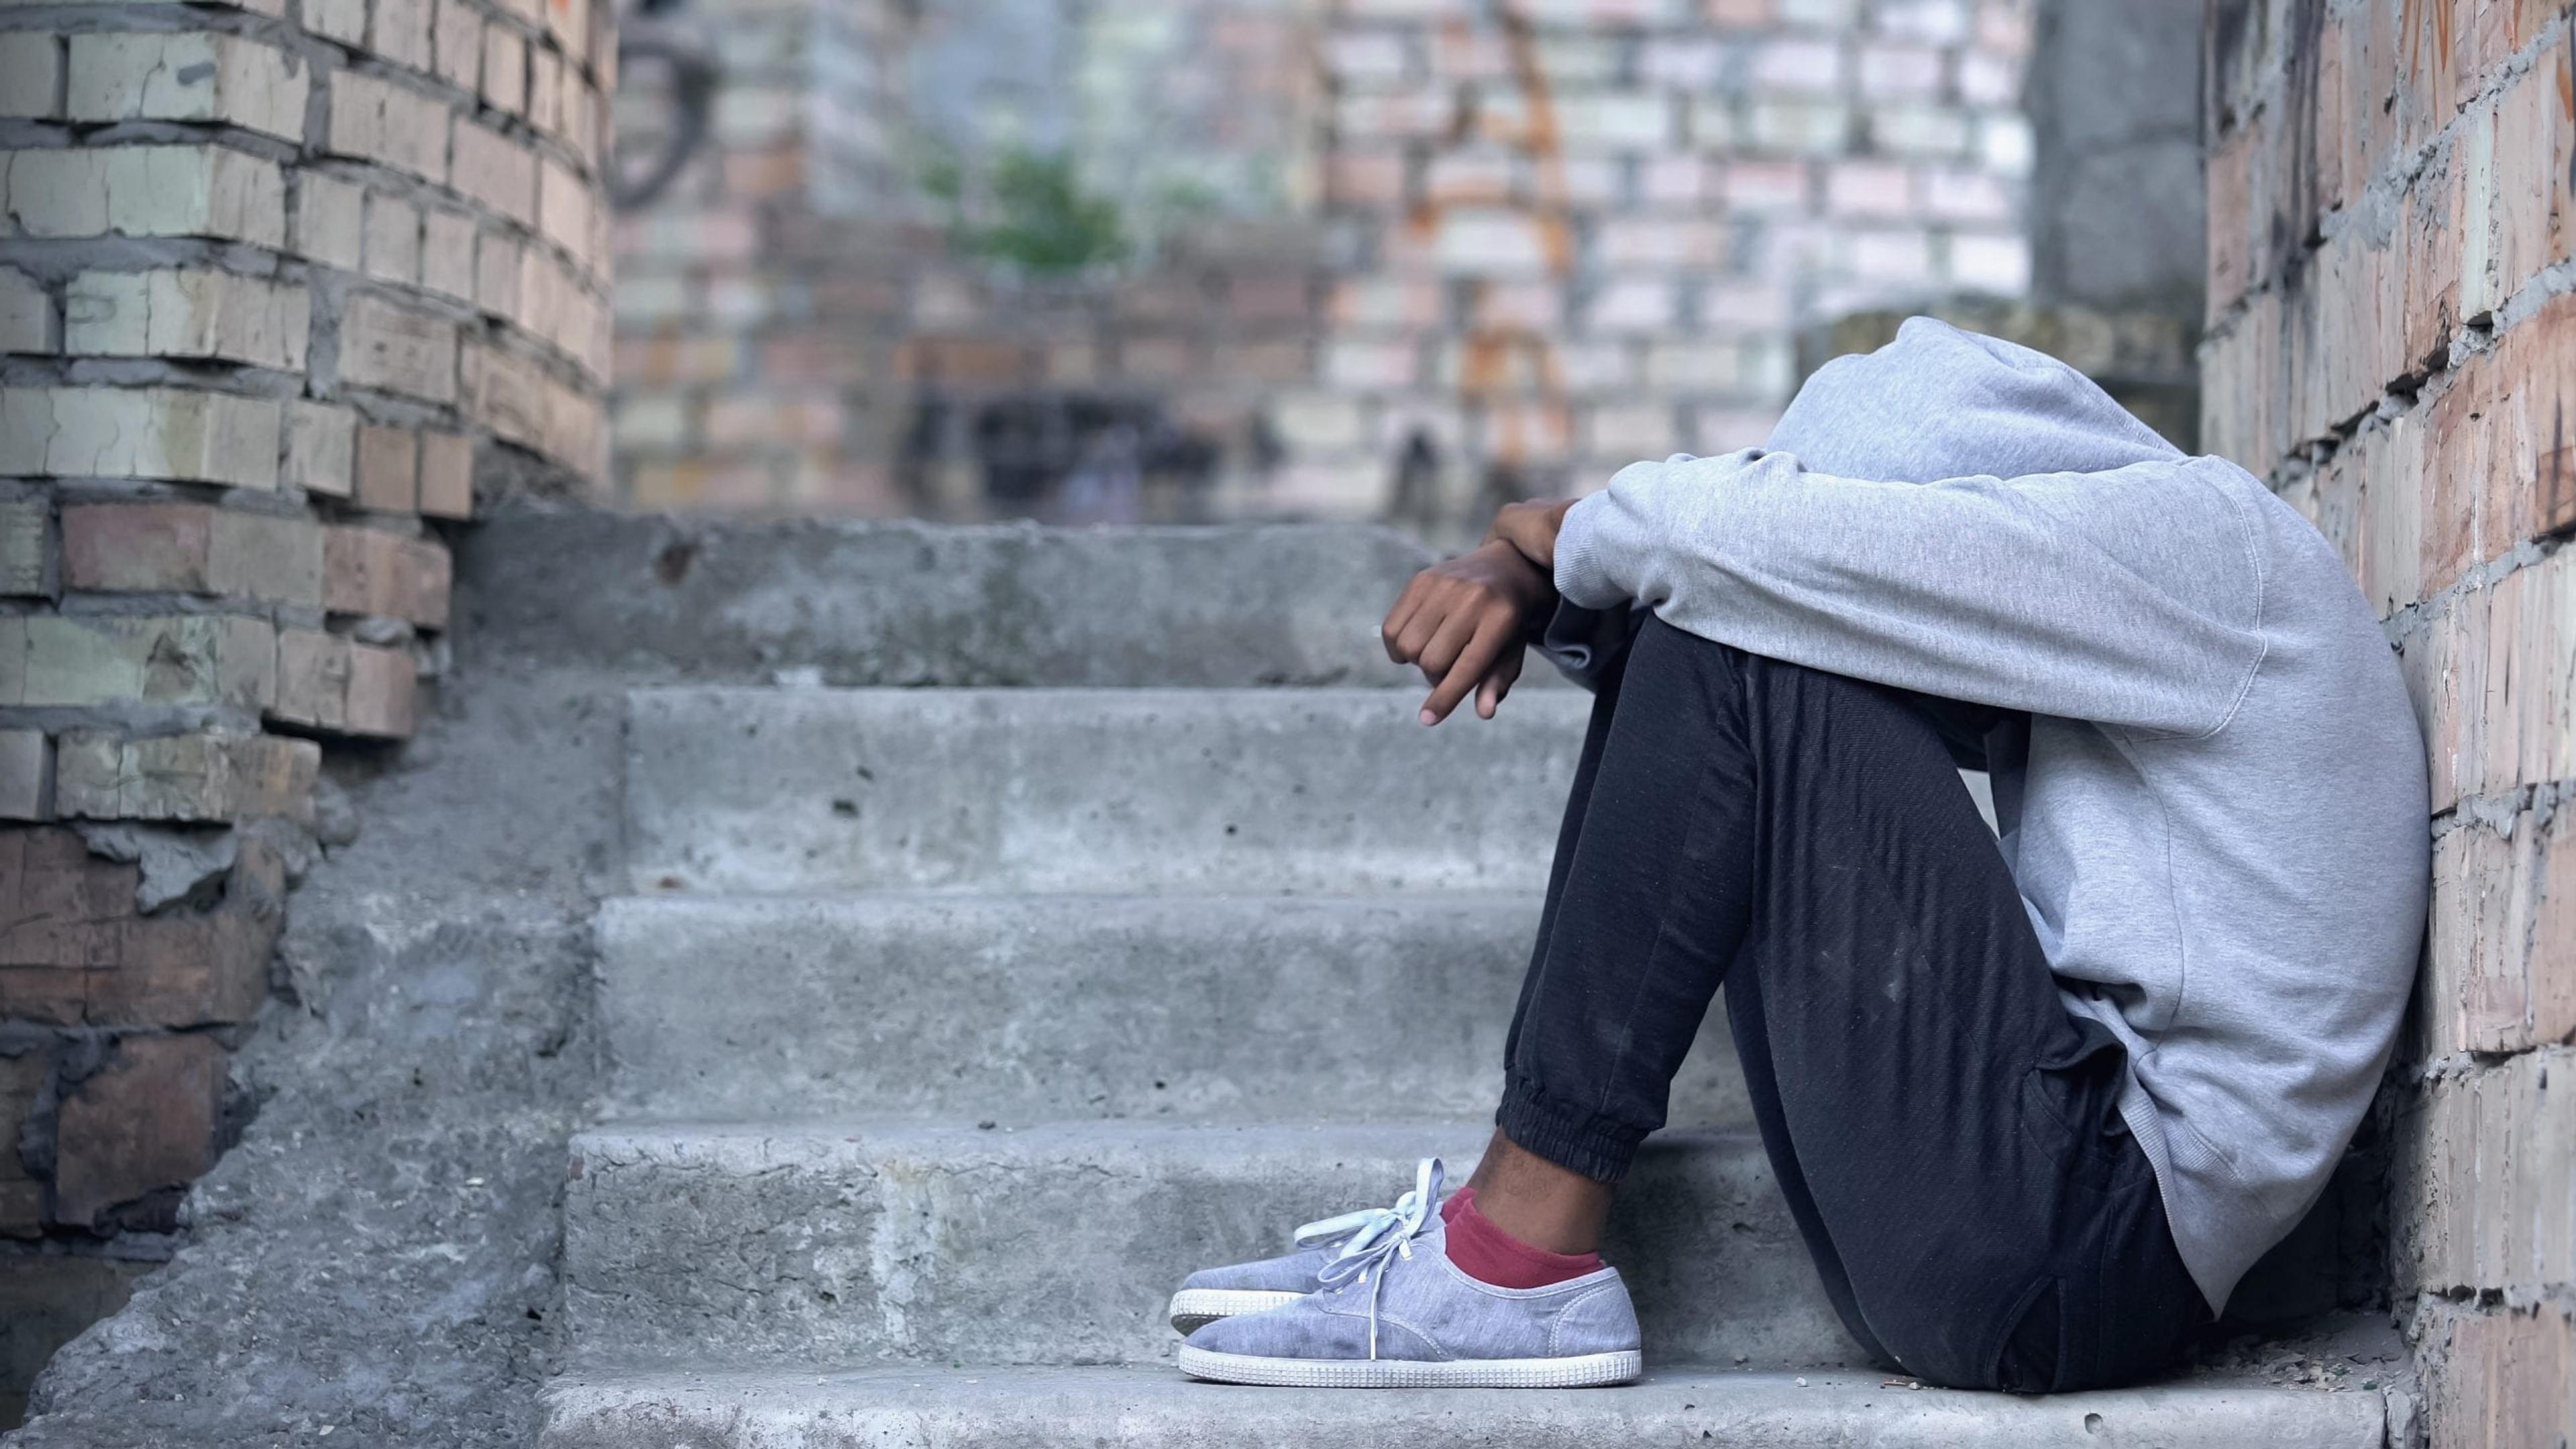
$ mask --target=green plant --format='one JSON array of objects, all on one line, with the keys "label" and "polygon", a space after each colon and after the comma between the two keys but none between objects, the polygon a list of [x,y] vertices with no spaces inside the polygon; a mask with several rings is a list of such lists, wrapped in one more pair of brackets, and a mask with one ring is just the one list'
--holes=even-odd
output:
[{"label": "green plant", "polygon": [[1072,156],[1062,151],[1037,152],[1012,144],[999,150],[980,186],[971,185],[966,168],[953,152],[942,150],[927,156],[917,168],[923,192],[946,208],[951,241],[962,254],[992,260],[1033,276],[1071,275],[1126,259],[1134,248],[1116,202],[1085,189]]}]

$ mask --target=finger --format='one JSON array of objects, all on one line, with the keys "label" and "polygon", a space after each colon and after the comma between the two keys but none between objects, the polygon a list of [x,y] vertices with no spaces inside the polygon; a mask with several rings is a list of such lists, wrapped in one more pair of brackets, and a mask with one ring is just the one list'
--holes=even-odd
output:
[{"label": "finger", "polygon": [[1516,625],[1508,609],[1499,609],[1486,616],[1454,663],[1425,701],[1422,714],[1424,724],[1435,724],[1446,718],[1472,691],[1512,637]]},{"label": "finger", "polygon": [[[1460,609],[1448,615],[1437,632],[1417,657],[1417,661],[1429,679],[1436,683],[1443,681],[1459,669],[1461,652],[1466,650],[1479,631],[1481,612],[1471,609]],[[1471,681],[1480,671],[1469,671]]]},{"label": "finger", "polygon": [[1397,661],[1423,664],[1426,652],[1454,615],[1462,612],[1444,581],[1435,581],[1426,591],[1426,595],[1406,621],[1397,639]]},{"label": "finger", "polygon": [[1507,647],[1478,686],[1477,706],[1480,717],[1489,720],[1495,717],[1500,705],[1507,696],[1524,666],[1525,650]]},{"label": "finger", "polygon": [[1391,661],[1398,664],[1409,662],[1409,657],[1400,652],[1398,642],[1403,629],[1420,607],[1430,576],[1426,571],[1410,580],[1381,625],[1381,639]]}]

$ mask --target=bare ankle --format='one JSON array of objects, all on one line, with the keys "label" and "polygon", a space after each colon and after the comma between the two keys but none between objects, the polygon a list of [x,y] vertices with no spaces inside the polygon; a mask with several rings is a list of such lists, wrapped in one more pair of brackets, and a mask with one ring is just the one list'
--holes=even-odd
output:
[{"label": "bare ankle", "polygon": [[1496,1131],[1468,1186],[1475,1190],[1475,1208],[1496,1227],[1521,1242],[1550,1253],[1577,1254],[1595,1252],[1613,1195],[1613,1188],[1533,1154]]}]

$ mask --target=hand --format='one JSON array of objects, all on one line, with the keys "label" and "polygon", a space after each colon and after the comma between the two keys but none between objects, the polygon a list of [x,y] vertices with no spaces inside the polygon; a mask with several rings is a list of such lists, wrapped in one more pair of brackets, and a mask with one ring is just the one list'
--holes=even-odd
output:
[{"label": "hand", "polygon": [[1508,542],[1496,540],[1468,554],[1425,569],[1413,578],[1382,624],[1382,637],[1391,660],[1418,665],[1434,686],[1421,711],[1422,724],[1435,726],[1473,690],[1479,717],[1490,719],[1520,673],[1523,657],[1522,632],[1527,620],[1553,600],[1549,578]]},{"label": "hand", "polygon": [[1486,542],[1506,541],[1528,561],[1553,578],[1555,545],[1565,516],[1577,500],[1567,499],[1508,503],[1498,513],[1486,536]]}]

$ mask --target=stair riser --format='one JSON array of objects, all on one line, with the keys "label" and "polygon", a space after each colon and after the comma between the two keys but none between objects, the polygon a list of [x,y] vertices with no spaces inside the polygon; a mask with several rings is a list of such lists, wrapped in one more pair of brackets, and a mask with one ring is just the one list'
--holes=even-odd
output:
[{"label": "stair riser", "polygon": [[[1170,1142],[1075,1140],[1052,1152],[1038,1142],[971,1133],[934,1142],[701,1138],[676,1149],[669,1138],[596,1132],[580,1142],[566,1209],[568,1296],[576,1352],[593,1361],[648,1357],[674,1360],[1075,1364],[1169,1359],[1178,1343],[1162,1317],[1170,1292],[1190,1269],[1279,1252],[1295,1222],[1390,1198],[1411,1176],[1410,1151],[1443,1151],[1464,1180],[1482,1134],[1426,1142],[1418,1130],[1315,1135],[1275,1128],[1244,1132],[1213,1153],[1202,1134],[1170,1133]],[[1651,1148],[1622,1197],[1620,1229],[1604,1251],[1630,1276],[1651,1352],[1670,1357],[1784,1367],[1859,1361],[1831,1315],[1756,1144],[1740,1136],[1677,1134]]]},{"label": "stair riser", "polygon": [[[935,1123],[1001,1115],[1329,1120],[1475,1118],[1491,1111],[1500,1082],[1503,1039],[1538,922],[1537,896],[1436,895],[1339,899],[922,897],[837,899],[641,898],[610,901],[598,915],[601,1014],[625,1114],[666,1118],[922,1114]],[[1722,1011],[1713,1011],[1669,1110],[1676,1126],[1730,1126],[1750,1123]]]},{"label": "stair riser", "polygon": [[1542,889],[1590,700],[1575,691],[1534,691],[1510,700],[1496,722],[1463,716],[1432,730],[1414,720],[1420,697],[1410,690],[1204,691],[785,691],[644,690],[629,697],[628,858],[638,890],[803,891],[933,889],[1017,891],[1336,893],[1416,889]]}]

